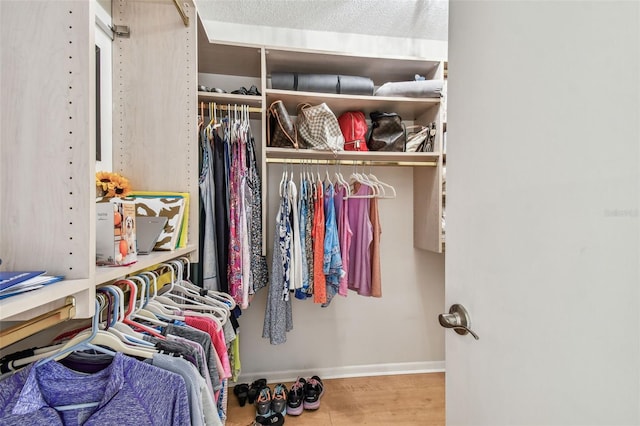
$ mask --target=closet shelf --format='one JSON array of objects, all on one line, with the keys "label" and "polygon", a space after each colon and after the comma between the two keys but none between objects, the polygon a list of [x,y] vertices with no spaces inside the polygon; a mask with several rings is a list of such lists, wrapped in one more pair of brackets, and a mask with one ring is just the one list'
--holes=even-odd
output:
[{"label": "closet shelf", "polygon": [[127,266],[107,267],[109,266],[96,267],[96,274],[95,281],[96,285],[103,284],[118,279],[145,269],[157,264],[179,257],[187,255],[196,251],[197,247],[194,245],[190,245],[185,248],[177,249],[173,251],[155,251],[147,255],[139,255],[137,263]]},{"label": "closet shelf", "polygon": [[359,110],[364,112],[367,117],[370,112],[376,111],[396,112],[406,121],[413,121],[421,116],[428,108],[440,106],[441,98],[421,98],[391,97],[335,94],[325,93],[292,91],[273,89],[266,89],[267,105],[276,100],[282,100],[286,108],[292,116],[296,114],[298,104],[307,102],[314,105],[325,102],[336,116],[348,111]]},{"label": "closet shelf", "polygon": [[[0,321],[22,320],[35,316],[52,309],[43,306],[68,296],[72,296],[87,290],[89,281],[88,279],[77,279],[75,280],[64,280],[42,287],[42,288],[0,300]],[[77,309],[80,310],[84,308],[79,302]],[[77,316],[82,316],[83,312],[77,312]],[[14,317],[19,314],[23,314],[20,318]],[[30,310],[25,312],[26,307]],[[43,310],[38,308],[46,308]]]},{"label": "closet shelf", "polygon": [[295,71],[301,73],[340,74],[344,75],[365,76],[372,78],[377,86],[390,81],[403,81],[412,80],[415,74],[424,75],[428,78],[434,78],[439,66],[440,62],[416,57],[375,57],[333,52],[328,52],[290,49],[284,50],[273,48],[266,48],[267,73],[269,75],[274,72],[288,72]]},{"label": "closet shelf", "polygon": [[347,165],[356,164],[411,166],[437,166],[440,155],[437,153],[418,153],[396,152],[365,152],[341,151],[335,154],[330,151],[321,151],[309,149],[294,149],[267,147],[265,154],[268,163],[298,163],[313,162],[321,164],[343,164]]},{"label": "closet shelf", "polygon": [[24,338],[29,336],[65,321],[75,318],[76,310],[76,304],[74,296],[68,297],[64,306],[45,313],[31,320],[7,328],[0,331],[0,349],[8,346]]},{"label": "closet shelf", "polygon": [[222,105],[232,104],[233,105],[246,105],[256,107],[262,107],[262,96],[235,94],[211,92],[200,92],[198,94],[198,102],[215,102]]}]

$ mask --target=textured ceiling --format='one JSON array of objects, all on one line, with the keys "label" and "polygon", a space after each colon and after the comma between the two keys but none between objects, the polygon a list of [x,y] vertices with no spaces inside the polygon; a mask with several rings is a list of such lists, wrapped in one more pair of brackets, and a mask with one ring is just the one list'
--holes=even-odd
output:
[{"label": "textured ceiling", "polygon": [[204,20],[253,25],[335,32],[444,41],[448,40],[448,0],[262,0],[195,0],[200,16]]}]

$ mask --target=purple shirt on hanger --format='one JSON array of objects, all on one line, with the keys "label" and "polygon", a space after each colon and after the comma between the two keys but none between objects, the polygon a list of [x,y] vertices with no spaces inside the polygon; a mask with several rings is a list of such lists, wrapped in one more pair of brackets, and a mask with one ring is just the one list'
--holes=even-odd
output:
[{"label": "purple shirt on hanger", "polygon": [[[190,415],[185,382],[179,375],[163,370],[117,352],[110,365],[95,374],[78,373],[53,360],[37,366],[33,364],[2,381],[0,388],[0,423],[4,426],[44,425],[96,426],[111,425],[151,426],[155,425],[190,426]],[[98,402],[99,406],[58,412],[54,407],[75,404]]]},{"label": "purple shirt on hanger", "polygon": [[[348,213],[349,225],[353,234],[349,251],[348,280],[348,288],[357,292],[361,295],[367,296],[371,296],[371,272],[370,247],[373,237],[372,228],[369,216],[370,202],[370,198],[348,198]],[[353,195],[358,196],[365,196],[371,194],[371,188],[365,185],[356,183],[354,188]]]}]

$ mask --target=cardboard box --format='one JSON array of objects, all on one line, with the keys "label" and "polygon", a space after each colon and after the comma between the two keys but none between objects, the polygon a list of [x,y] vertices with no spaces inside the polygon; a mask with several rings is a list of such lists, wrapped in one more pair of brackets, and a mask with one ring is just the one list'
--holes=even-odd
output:
[{"label": "cardboard box", "polygon": [[96,265],[126,265],[131,264],[137,261],[136,243],[135,210],[135,202],[114,198],[107,202],[97,203],[96,208],[97,219],[96,226]]}]

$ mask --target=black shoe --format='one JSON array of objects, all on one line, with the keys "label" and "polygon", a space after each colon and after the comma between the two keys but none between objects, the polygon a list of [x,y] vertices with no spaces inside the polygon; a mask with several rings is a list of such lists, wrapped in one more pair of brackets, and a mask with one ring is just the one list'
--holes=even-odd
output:
[{"label": "black shoe", "polygon": [[248,93],[247,89],[244,86],[239,89],[235,90],[230,93],[234,94],[238,94],[247,95]]},{"label": "black shoe", "polygon": [[242,384],[236,384],[233,389],[234,394],[237,398],[240,406],[243,407],[245,406],[247,400],[249,388],[248,384],[244,383],[240,383]]},{"label": "black shoe", "polygon": [[302,414],[303,410],[304,393],[304,389],[307,381],[303,378],[298,378],[289,390],[287,400],[287,414],[295,416]]},{"label": "black shoe", "polygon": [[253,404],[261,389],[267,385],[267,381],[265,378],[261,378],[251,383],[251,384],[248,391],[248,402],[252,404]]},{"label": "black shoe", "polygon": [[303,405],[305,410],[317,410],[320,406],[320,400],[324,392],[324,388],[323,384],[321,380],[318,376],[312,376],[307,382],[304,388],[304,400]]},{"label": "black shoe", "polygon": [[263,416],[258,416],[256,417],[254,425],[263,425],[280,426],[284,424],[284,416],[280,413],[276,413],[267,417]]},{"label": "black shoe", "polygon": [[252,85],[249,90],[248,90],[246,94],[251,95],[257,96],[261,96],[261,93],[260,93],[255,85]]}]

